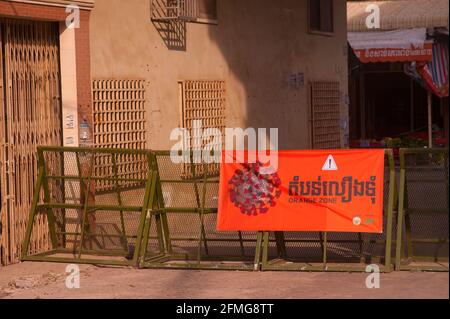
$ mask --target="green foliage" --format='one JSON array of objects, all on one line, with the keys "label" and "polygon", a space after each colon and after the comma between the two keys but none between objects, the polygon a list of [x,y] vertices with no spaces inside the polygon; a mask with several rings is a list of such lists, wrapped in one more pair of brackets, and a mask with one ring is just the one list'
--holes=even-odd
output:
[{"label": "green foliage", "polygon": [[428,144],[427,141],[421,139],[413,138],[406,136],[405,137],[393,138],[387,138],[386,141],[386,146],[389,148],[422,148],[427,147]]}]

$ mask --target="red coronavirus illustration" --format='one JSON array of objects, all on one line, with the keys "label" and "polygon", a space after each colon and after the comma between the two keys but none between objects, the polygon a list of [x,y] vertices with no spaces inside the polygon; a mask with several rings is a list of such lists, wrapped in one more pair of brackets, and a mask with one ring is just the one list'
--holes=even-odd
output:
[{"label": "red coronavirus illustration", "polygon": [[256,216],[259,214],[264,214],[268,212],[270,208],[276,206],[276,201],[281,195],[281,182],[278,173],[268,174],[261,174],[260,169],[264,166],[260,163],[254,163],[252,164],[244,164],[242,169],[238,169],[230,180],[229,183],[229,189],[230,199],[236,207],[240,208],[241,212],[249,216]]}]

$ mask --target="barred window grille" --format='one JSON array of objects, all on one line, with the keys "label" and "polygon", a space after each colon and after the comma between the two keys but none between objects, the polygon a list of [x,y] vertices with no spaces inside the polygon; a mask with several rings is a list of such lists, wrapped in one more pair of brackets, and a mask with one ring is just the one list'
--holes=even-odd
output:
[{"label": "barred window grille", "polygon": [[151,15],[153,20],[168,21],[194,21],[197,19],[198,11],[198,6],[197,4],[198,0],[151,0]]},{"label": "barred window grille", "polygon": [[[203,132],[215,128],[219,130],[221,135],[221,139],[215,139],[221,141],[221,145],[214,145],[214,149],[218,148],[222,149],[225,142],[225,119],[226,91],[225,82],[218,80],[209,80],[193,81],[189,80],[180,82],[181,96],[182,119],[181,120],[183,128],[187,128],[190,133],[190,144],[192,148],[195,145],[201,145],[203,149],[207,144],[211,145],[212,139],[210,141],[204,140],[194,130],[194,120],[201,120]],[[219,173],[221,166],[217,163],[212,163],[207,165],[194,165],[196,176],[204,173],[204,167],[206,167],[208,175],[214,175]],[[185,170],[186,177],[192,176],[192,165],[186,165]]]},{"label": "barred window grille", "polygon": [[341,147],[340,130],[340,86],[338,81],[319,81],[311,83],[311,105],[312,109],[311,113],[312,117],[311,129],[312,137],[312,147],[315,149],[338,149]]},{"label": "barred window grille", "polygon": [[[93,100],[94,126],[94,145],[98,148],[112,148],[145,149],[146,145],[145,88],[145,80],[137,79],[95,79],[92,84]],[[96,177],[109,177],[116,174],[118,178],[125,178],[140,179],[144,176],[146,168],[145,161],[141,158],[137,158],[133,155],[125,154],[119,156],[113,164],[111,157],[99,154],[96,155],[94,172]],[[115,186],[110,182],[97,181],[97,191],[106,191],[111,189]],[[133,186],[131,182],[129,186]]]},{"label": "barred window grille", "polygon": [[151,16],[153,21],[177,21],[194,22],[200,20],[217,20],[217,0],[151,0]]}]

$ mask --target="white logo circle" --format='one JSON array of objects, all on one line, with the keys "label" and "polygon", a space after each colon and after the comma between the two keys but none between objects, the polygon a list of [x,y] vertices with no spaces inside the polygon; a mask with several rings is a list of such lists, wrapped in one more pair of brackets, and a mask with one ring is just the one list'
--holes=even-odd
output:
[{"label": "white logo circle", "polygon": [[353,218],[353,223],[355,226],[359,226],[360,225],[362,221],[360,217],[358,216],[357,216]]}]

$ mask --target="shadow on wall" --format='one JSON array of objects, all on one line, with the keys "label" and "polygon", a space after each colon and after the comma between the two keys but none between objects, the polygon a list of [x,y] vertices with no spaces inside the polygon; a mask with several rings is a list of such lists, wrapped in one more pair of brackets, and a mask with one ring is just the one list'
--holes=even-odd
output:
[{"label": "shadow on wall", "polygon": [[170,20],[167,18],[171,16],[170,9],[165,9],[167,0],[150,0],[150,14],[153,24],[166,46],[169,50],[186,51],[186,22],[178,20]]},{"label": "shadow on wall", "polygon": [[293,87],[289,82],[290,75],[304,72],[305,61],[299,61],[306,51],[311,49],[297,37],[306,30],[305,15],[303,8],[306,2],[295,0],[281,0],[277,1],[269,0],[218,0],[218,25],[210,25],[208,34],[212,42],[217,44],[226,62],[228,70],[227,79],[227,127],[258,128],[267,128],[267,136],[272,128],[279,128],[279,149],[296,149],[309,147],[309,139],[306,98],[307,87]]}]

